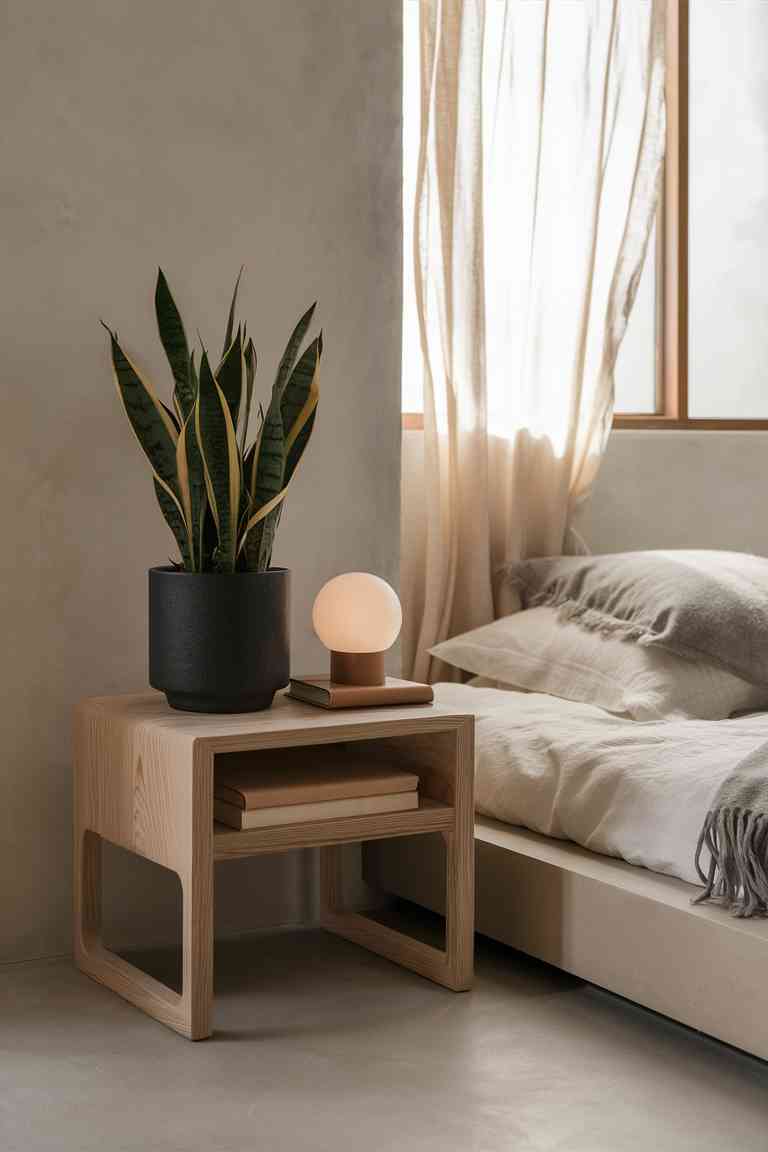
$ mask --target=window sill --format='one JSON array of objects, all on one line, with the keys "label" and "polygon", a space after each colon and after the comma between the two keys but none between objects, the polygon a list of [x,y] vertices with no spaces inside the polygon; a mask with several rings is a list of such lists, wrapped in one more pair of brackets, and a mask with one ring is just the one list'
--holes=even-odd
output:
[{"label": "window sill", "polygon": [[[701,431],[768,431],[768,419],[700,419],[692,418],[680,419],[659,415],[644,414],[635,416],[631,415],[620,415],[615,417],[612,426],[614,430],[678,430]],[[423,413],[415,412],[402,413],[402,431],[424,431]]]}]

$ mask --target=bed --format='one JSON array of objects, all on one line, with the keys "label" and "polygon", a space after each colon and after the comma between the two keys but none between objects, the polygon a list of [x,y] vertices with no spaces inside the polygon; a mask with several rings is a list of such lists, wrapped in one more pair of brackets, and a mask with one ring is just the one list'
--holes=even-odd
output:
[{"label": "bed", "polygon": [[[728,908],[704,896],[715,856],[708,850],[706,831],[719,798],[746,765],[749,767],[754,792],[768,781],[768,710],[755,711],[758,676],[729,685],[716,657],[697,661],[696,675],[710,677],[710,694],[702,705],[701,683],[692,697],[688,662],[678,668],[666,644],[661,659],[675,699],[660,703],[656,671],[655,694],[638,703],[637,680],[632,682],[634,716],[627,713],[627,692],[618,704],[606,695],[633,678],[624,671],[595,684],[596,665],[616,656],[612,649],[590,651],[588,662],[592,680],[564,687],[563,668],[553,668],[568,645],[594,644],[570,612],[558,615],[556,651],[534,643],[532,630],[553,629],[556,603],[512,621],[516,638],[499,641],[500,624],[489,627],[505,658],[522,635],[512,677],[525,683],[435,685],[436,704],[476,715],[476,930],[764,1059],[768,1059],[768,922],[758,886],[758,899],[747,907],[741,899]],[[365,880],[408,900],[442,911],[440,844],[417,839],[367,846],[364,855]],[[487,637],[481,629],[439,656],[479,674],[500,669],[499,647],[481,659],[476,656]],[[618,652],[623,660],[647,658],[626,645]],[[573,646],[560,663],[574,668]],[[722,719],[745,702],[752,710]],[[768,837],[754,842],[767,855]],[[551,690],[588,698],[564,699]],[[733,827],[736,842],[747,822]]]}]

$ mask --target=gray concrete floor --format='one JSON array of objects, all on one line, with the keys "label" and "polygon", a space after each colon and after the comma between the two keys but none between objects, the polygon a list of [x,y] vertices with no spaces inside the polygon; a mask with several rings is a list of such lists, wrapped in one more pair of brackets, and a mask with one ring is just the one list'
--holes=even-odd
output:
[{"label": "gray concrete floor", "polygon": [[764,1152],[768,1147],[768,1066],[490,942],[478,944],[476,989],[456,996],[336,938],[310,930],[226,942],[217,948],[215,1037],[193,1045],[150,1020],[60,960],[0,967],[0,1146],[1,1152],[171,1150],[312,1152],[455,1152],[627,1152],[631,1150]]}]

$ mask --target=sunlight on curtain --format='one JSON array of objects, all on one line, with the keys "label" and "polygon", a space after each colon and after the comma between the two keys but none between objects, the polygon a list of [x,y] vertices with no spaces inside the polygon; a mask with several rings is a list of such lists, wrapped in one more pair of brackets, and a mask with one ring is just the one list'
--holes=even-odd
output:
[{"label": "sunlight on curtain", "polygon": [[406,669],[422,679],[441,674],[427,653],[431,644],[514,609],[514,593],[500,572],[525,556],[558,553],[577,546],[569,527],[577,505],[589,491],[611,426],[615,362],[636,295],[657,202],[664,138],[663,0],[420,0],[421,135],[415,194],[417,208],[413,255],[424,392],[424,479],[422,492],[403,492],[424,505],[424,529],[413,554],[403,554],[403,585],[418,591],[407,608],[403,644]]},{"label": "sunlight on curtain", "polygon": [[[413,266],[413,222],[420,135],[419,38],[419,0],[403,0],[403,288],[402,405],[403,412],[423,412],[423,377]],[[617,361],[615,373],[616,412],[644,413],[656,410],[656,234],[654,225],[630,322]],[[508,77],[506,94],[499,86],[504,74],[502,59],[504,44],[515,31],[519,37],[531,33],[530,24],[541,24],[544,6],[541,0],[522,4],[517,29],[508,26],[504,0],[489,0],[485,16],[483,85],[484,153],[492,155],[494,137],[509,102]],[[494,268],[487,268],[491,315],[497,322],[504,307],[512,304],[503,267],[497,281],[493,282]],[[514,246],[515,238],[505,211],[500,212],[496,222],[496,244]],[[530,85],[539,78],[535,60],[526,56],[520,76],[526,74],[529,91],[527,106],[530,111]],[[501,207],[512,212],[524,193],[512,181],[510,196],[501,196]],[[491,414],[493,430],[504,432],[506,416],[503,403],[493,406]],[[577,23],[577,12],[564,13],[571,26]],[[526,136],[522,106],[517,128]],[[523,54],[524,39],[518,39],[518,54]],[[501,165],[495,176],[503,181],[505,174]],[[515,157],[506,158],[513,170]],[[493,295],[496,282],[498,286],[498,299]],[[558,84],[565,84],[565,77],[558,77]],[[568,108],[568,123],[574,112]]]},{"label": "sunlight on curtain", "polygon": [[488,429],[492,434],[509,438],[520,428],[549,439],[558,457],[565,452],[574,415],[570,401],[575,376],[582,373],[581,409],[590,410],[603,383],[604,318],[626,224],[646,106],[649,4],[636,1],[622,5],[614,26],[610,19],[611,5],[603,2],[599,19],[589,3],[491,3],[486,6],[483,72],[484,126],[486,342]]}]

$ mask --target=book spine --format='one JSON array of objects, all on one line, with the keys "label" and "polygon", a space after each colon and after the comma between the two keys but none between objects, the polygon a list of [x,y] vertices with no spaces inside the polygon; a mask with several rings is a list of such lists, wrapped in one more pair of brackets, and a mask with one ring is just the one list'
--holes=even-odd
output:
[{"label": "book spine", "polygon": [[279,808],[244,811],[218,800],[214,801],[214,816],[217,821],[238,829],[247,830],[289,824],[304,823],[329,819],[339,819],[357,816],[411,810],[418,807],[418,794],[415,790],[403,793],[354,799],[288,806]]},{"label": "book spine", "polygon": [[368,781],[338,781],[331,784],[312,784],[301,790],[297,788],[292,795],[285,787],[270,789],[257,789],[250,793],[246,788],[241,792],[216,782],[214,786],[215,799],[237,806],[248,811],[307,804],[349,800],[368,797],[398,794],[418,788],[418,776],[399,774],[391,778],[383,777]]}]

